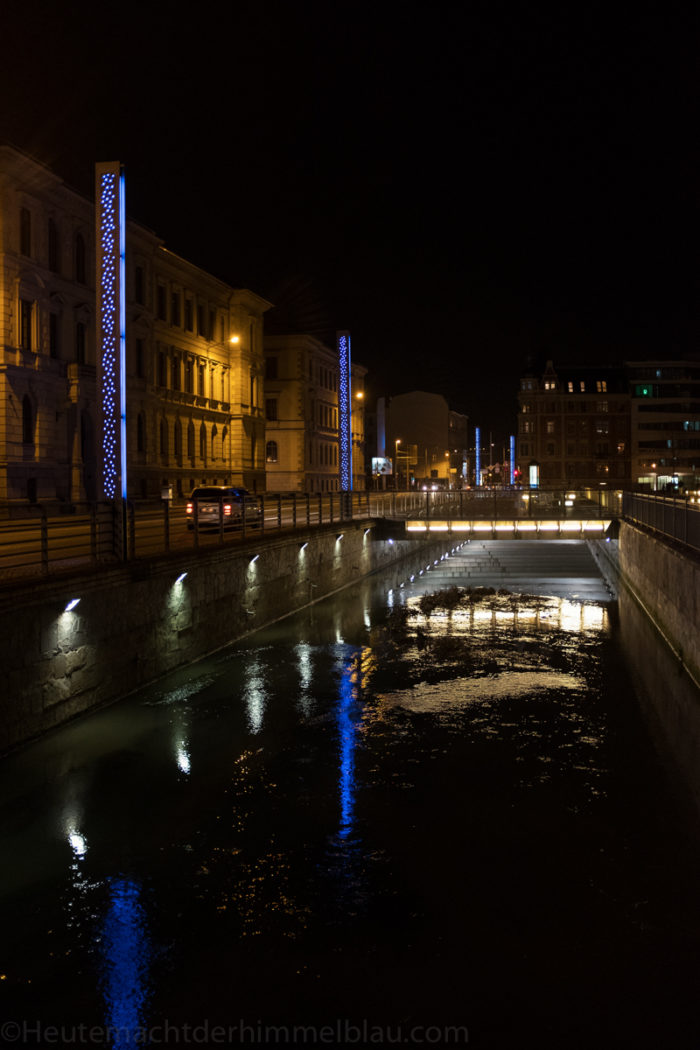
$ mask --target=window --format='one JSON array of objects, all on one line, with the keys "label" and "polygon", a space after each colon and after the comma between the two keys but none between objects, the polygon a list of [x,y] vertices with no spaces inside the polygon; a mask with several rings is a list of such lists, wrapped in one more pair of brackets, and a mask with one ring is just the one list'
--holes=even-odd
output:
[{"label": "window", "polygon": [[198,387],[199,395],[203,397],[205,396],[205,365],[201,362],[198,367]]},{"label": "window", "polygon": [[211,437],[211,454],[212,460],[216,460],[216,449],[218,433],[218,429],[215,423],[212,428]]},{"label": "window", "polygon": [[607,382],[604,380],[600,380],[596,382],[596,389],[598,393],[607,393]]},{"label": "window", "polygon": [[48,221],[48,261],[49,269],[54,273],[59,273],[60,269],[59,244],[59,239],[57,225],[51,217]]},{"label": "window", "polygon": [[529,434],[533,432],[533,423],[530,421],[521,421],[521,433]]},{"label": "window", "polygon": [[278,377],[278,361],[277,357],[267,357],[265,363],[265,380],[276,380]]},{"label": "window", "polygon": [[143,266],[137,265],[135,268],[134,285],[135,293],[135,300],[137,304],[144,305],[145,299],[145,276]]},{"label": "window", "polygon": [[49,313],[49,351],[50,357],[56,359],[59,355],[59,316],[54,313]]},{"label": "window", "polygon": [[266,462],[271,463],[276,463],[278,460],[278,446],[276,441],[268,441],[266,445]]},{"label": "window", "polygon": [[187,357],[185,361],[185,391],[190,394],[192,394],[194,389],[194,363],[191,357]]},{"label": "window", "polygon": [[166,369],[166,357],[165,352],[161,349],[158,353],[157,385],[161,387],[165,387],[167,382]]},{"label": "window", "polygon": [[33,305],[31,301],[21,299],[20,302],[20,347],[25,350],[32,350],[32,323]]},{"label": "window", "polygon": [[180,325],[180,320],[181,298],[179,292],[171,292],[171,325],[179,327]]},{"label": "window", "polygon": [[185,317],[185,327],[187,331],[193,331],[193,301],[187,297],[185,300],[185,309],[184,313]]},{"label": "window", "polygon": [[78,365],[85,365],[86,361],[86,325],[79,321],[76,325],[75,339],[76,361]]},{"label": "window", "polygon": [[168,430],[167,421],[163,418],[161,418],[159,429],[159,449],[161,457],[167,458],[168,450]]},{"label": "window", "polygon": [[555,434],[555,422],[552,420],[546,420],[546,434]]},{"label": "window", "polygon": [[156,315],[158,320],[166,321],[166,291],[163,285],[158,284],[156,290]]},{"label": "window", "polygon": [[207,444],[206,427],[203,422],[200,427],[200,458],[206,465],[207,453]]},{"label": "window", "polygon": [[597,434],[602,435],[607,435],[609,432],[609,420],[605,419],[606,420],[596,420],[595,425],[595,429]]},{"label": "window", "polygon": [[174,454],[177,460],[181,460],[182,454],[182,426],[180,420],[177,420],[174,429]]},{"label": "window", "polygon": [[[187,456],[192,463],[194,462],[195,454],[195,431],[193,422],[190,421],[187,432]],[[193,488],[194,484],[189,487]]]},{"label": "window", "polygon": [[26,256],[31,256],[31,214],[29,210],[24,207],[20,209],[20,253]]},{"label": "window", "polygon": [[29,397],[25,395],[22,400],[22,442],[25,444],[34,444],[34,415]]},{"label": "window", "polygon": [[144,415],[142,412],[137,415],[137,452],[146,452],[146,432]]},{"label": "window", "polygon": [[580,381],[580,392],[584,393],[586,390],[586,385],[584,380]]},{"label": "window", "polygon": [[569,393],[573,393],[574,389],[574,386],[573,381],[568,381],[567,385],[567,389]]},{"label": "window", "polygon": [[144,339],[135,339],[135,362],[136,376],[139,378],[145,378],[145,362]]},{"label": "window", "polygon": [[278,421],[277,406],[277,399],[275,398],[266,399],[265,405],[266,407],[266,419],[269,421]]},{"label": "window", "polygon": [[197,305],[197,334],[205,338],[206,338],[205,313],[204,305]]},{"label": "window", "polygon": [[596,404],[596,412],[606,413],[608,412],[609,406],[607,401],[598,401]]},{"label": "window", "polygon": [[172,360],[171,366],[172,386],[172,390],[181,390],[181,364],[179,354],[174,354]]},{"label": "window", "polygon": [[78,233],[75,239],[75,275],[77,283],[86,284],[86,254],[85,241],[83,235]]}]

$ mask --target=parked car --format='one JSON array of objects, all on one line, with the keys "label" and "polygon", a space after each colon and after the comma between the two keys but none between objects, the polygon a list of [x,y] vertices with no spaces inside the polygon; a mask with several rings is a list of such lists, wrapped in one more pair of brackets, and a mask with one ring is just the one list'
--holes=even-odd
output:
[{"label": "parked car", "polygon": [[199,529],[218,528],[223,517],[223,528],[241,528],[245,516],[246,527],[258,527],[261,523],[261,510],[257,499],[244,488],[224,486],[204,486],[193,489],[186,506],[187,525],[190,530],[194,529],[196,519]]}]

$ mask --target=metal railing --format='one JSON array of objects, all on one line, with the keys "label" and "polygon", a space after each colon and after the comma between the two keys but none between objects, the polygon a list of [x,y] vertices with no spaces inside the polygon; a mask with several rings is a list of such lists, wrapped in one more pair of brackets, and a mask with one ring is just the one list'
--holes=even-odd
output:
[{"label": "metal railing", "polygon": [[623,498],[622,514],[625,518],[654,530],[695,550],[700,552],[700,505],[688,496],[683,498],[654,494],[648,494],[625,492]]},{"label": "metal railing", "polygon": [[186,500],[128,501],[125,507],[114,503],[76,504],[51,508],[34,504],[0,506],[0,582],[52,575],[106,562],[144,558],[178,550],[203,549],[240,542],[247,537],[278,531],[306,529],[357,519],[380,518],[400,519],[417,518],[483,518],[603,517],[616,512],[610,503],[619,506],[619,494],[523,491],[512,489],[492,489],[486,490],[438,491],[271,494],[256,497],[261,512],[251,521],[244,516],[227,527],[222,514],[216,528],[188,528]]}]

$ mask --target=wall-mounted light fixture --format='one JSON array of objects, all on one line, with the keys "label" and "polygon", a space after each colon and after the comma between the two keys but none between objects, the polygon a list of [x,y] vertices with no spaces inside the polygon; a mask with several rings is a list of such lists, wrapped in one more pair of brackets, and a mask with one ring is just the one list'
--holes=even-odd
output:
[{"label": "wall-mounted light fixture", "polygon": [[64,612],[68,612],[74,609],[80,601],[80,597],[69,601],[65,608]]},{"label": "wall-mounted light fixture", "polygon": [[251,564],[255,563],[258,559],[260,555],[258,554],[254,554],[250,559],[250,564]]},{"label": "wall-mounted light fixture", "polygon": [[187,572],[182,572],[177,578],[175,582],[177,584],[178,584],[184,581],[188,574]]},{"label": "wall-mounted light fixture", "polygon": [[343,538],[344,534],[342,533],[336,535],[336,542],[337,542]]},{"label": "wall-mounted light fixture", "polygon": [[300,552],[305,550],[308,545],[308,541],[304,541],[299,545]]}]

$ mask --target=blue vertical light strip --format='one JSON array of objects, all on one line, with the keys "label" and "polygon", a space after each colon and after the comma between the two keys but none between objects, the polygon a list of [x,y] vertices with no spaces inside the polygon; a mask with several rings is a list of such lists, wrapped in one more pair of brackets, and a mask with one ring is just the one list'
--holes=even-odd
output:
[{"label": "blue vertical light strip", "polygon": [[351,396],[351,351],[350,334],[346,331],[337,332],[337,348],[339,364],[339,456],[340,478],[340,490],[348,492],[353,488],[352,470]]},{"label": "blue vertical light strip", "polygon": [[476,426],[475,431],[475,486],[480,486],[481,482],[481,449],[480,445],[481,441],[480,432],[480,428]]},{"label": "blue vertical light strip", "polygon": [[515,436],[510,434],[510,484],[515,485]]},{"label": "blue vertical light strip", "polygon": [[119,358],[121,436],[121,494],[125,501],[127,497],[127,463],[126,398],[126,302],[125,298],[126,280],[126,230],[125,207],[125,176],[121,170],[119,180],[119,324],[120,335]]},{"label": "blue vertical light strip", "polygon": [[121,345],[120,290],[120,185],[121,169],[118,163],[96,164],[96,238],[97,356],[102,440],[101,485],[104,497],[112,500],[118,495],[120,466],[119,446],[121,437],[120,420],[120,377]]}]

